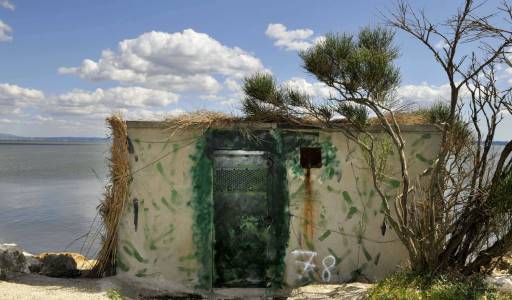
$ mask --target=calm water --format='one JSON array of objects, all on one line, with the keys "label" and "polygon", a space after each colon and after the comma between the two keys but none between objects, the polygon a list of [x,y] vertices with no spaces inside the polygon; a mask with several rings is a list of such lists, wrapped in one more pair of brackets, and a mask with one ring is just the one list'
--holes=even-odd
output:
[{"label": "calm water", "polygon": [[[102,195],[107,169],[105,157],[108,153],[108,143],[99,143],[98,144],[62,145],[48,145],[0,144],[0,243],[14,242],[20,245],[28,252],[35,253],[46,251],[62,251],[74,240],[88,232],[96,215],[96,209]],[[83,244],[83,238],[69,247],[67,251],[79,251]],[[97,244],[89,251],[89,255],[97,249]]]}]

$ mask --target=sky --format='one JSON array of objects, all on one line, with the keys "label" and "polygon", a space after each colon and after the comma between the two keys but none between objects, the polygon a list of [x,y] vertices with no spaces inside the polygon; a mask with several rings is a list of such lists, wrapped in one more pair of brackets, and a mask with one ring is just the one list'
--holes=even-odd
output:
[{"label": "sky", "polygon": [[[126,119],[156,119],[183,112],[203,109],[239,113],[240,102],[243,97],[240,87],[242,78],[256,72],[271,72],[280,83],[298,88],[318,98],[327,97],[330,91],[303,70],[298,52],[318,42],[328,32],[356,33],[362,27],[384,24],[384,17],[393,7],[394,1],[384,0],[337,1],[333,0],[304,1],[300,0],[281,1],[159,0],[146,1],[126,0],[48,0],[44,1],[24,0],[0,0],[0,132],[26,136],[105,136],[108,132],[104,118],[113,113],[122,113]],[[402,53],[397,63],[401,70],[402,82],[397,94],[402,98],[424,106],[448,98],[447,79],[426,48],[405,33],[397,32],[396,43]],[[454,13],[463,1],[409,1],[414,8],[423,9],[434,20],[441,20]],[[512,139],[512,117],[504,113],[504,122],[496,137],[497,141]],[[500,75],[506,83],[512,79],[512,71],[504,67]],[[485,5],[492,7],[496,1],[491,1]]]}]

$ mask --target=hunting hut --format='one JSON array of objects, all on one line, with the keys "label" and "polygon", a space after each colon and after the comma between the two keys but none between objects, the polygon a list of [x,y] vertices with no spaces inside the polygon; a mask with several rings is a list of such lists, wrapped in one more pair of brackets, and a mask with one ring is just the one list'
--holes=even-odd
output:
[{"label": "hunting hut", "polygon": [[[291,288],[312,283],[339,283],[356,279],[377,280],[402,267],[407,258],[406,250],[384,219],[383,204],[375,189],[366,153],[346,134],[358,131],[348,124],[327,128],[320,126],[251,121],[228,118],[206,118],[206,120],[134,121],[119,121],[117,126],[123,134],[114,132],[114,146],[120,145],[125,154],[113,153],[113,163],[126,164],[125,181],[113,180],[113,197],[121,199],[118,206],[119,215],[112,230],[117,234],[112,245],[115,271],[121,278],[170,290],[192,293],[220,293],[241,288],[269,295],[276,295]],[[440,146],[440,132],[433,124],[401,124],[401,131],[406,141],[406,153],[409,157],[409,176],[416,179],[430,165]],[[400,163],[385,133],[375,124],[366,129],[378,138],[377,156],[386,170],[385,193],[395,197],[400,191]]]}]

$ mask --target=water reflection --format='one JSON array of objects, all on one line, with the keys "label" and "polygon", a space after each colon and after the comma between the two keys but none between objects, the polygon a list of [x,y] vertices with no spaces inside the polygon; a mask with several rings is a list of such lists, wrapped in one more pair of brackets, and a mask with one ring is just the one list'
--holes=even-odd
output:
[{"label": "water reflection", "polygon": [[[96,208],[101,198],[107,170],[105,158],[109,146],[105,144],[67,145],[0,145],[0,242],[14,242],[19,244],[28,251],[35,253],[46,251],[63,251],[69,243],[88,232],[96,215]],[[81,240],[72,244],[68,251],[80,251],[83,244]],[[90,249],[89,254],[93,253],[97,248],[97,244]]]}]

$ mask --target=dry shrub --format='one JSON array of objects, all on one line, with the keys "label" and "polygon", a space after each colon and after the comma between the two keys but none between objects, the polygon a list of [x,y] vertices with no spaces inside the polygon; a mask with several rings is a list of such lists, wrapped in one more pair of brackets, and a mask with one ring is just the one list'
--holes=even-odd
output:
[{"label": "dry shrub", "polygon": [[114,274],[117,248],[117,236],[120,219],[128,193],[128,187],[130,176],[130,169],[128,145],[127,125],[121,116],[112,116],[107,118],[107,122],[112,132],[112,140],[110,164],[110,183],[106,186],[103,199],[98,207],[98,210],[103,222],[102,246],[96,258],[97,262],[94,267],[91,275],[97,277],[108,276]]}]

